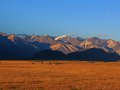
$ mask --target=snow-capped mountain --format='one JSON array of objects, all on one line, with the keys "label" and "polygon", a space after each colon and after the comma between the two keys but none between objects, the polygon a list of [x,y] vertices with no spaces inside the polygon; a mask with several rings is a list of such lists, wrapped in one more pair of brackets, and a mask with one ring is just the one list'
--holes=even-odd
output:
[{"label": "snow-capped mountain", "polygon": [[60,51],[66,54],[74,52],[76,52],[88,49],[94,48],[98,48],[103,50],[107,52],[115,52],[120,55],[120,42],[110,39],[102,39],[95,37],[89,38],[73,37],[66,35],[56,37],[47,35],[42,36],[38,35],[34,35],[20,34],[11,34],[9,35],[5,33],[0,33],[0,56],[5,58],[7,54],[7,57],[15,58],[16,57],[23,57],[27,58],[30,57],[38,52],[40,52],[42,50],[50,49],[55,51],[56,50]]}]

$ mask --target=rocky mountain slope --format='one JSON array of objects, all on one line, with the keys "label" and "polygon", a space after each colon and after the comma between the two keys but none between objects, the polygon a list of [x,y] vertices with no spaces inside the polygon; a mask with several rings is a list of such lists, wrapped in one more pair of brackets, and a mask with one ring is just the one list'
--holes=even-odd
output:
[{"label": "rocky mountain slope", "polygon": [[52,45],[50,48],[55,51],[56,50],[60,51],[66,54],[71,53],[69,52],[74,52],[79,51],[79,48],[76,47],[71,44],[63,44],[59,43],[59,44]]},{"label": "rocky mountain slope", "polygon": [[50,50],[50,49],[54,51],[59,51],[65,54],[69,54],[70,53],[83,51],[87,49],[93,49],[91,48],[101,49],[108,53],[116,53],[120,55],[120,42],[110,39],[102,39],[95,37],[90,38],[72,37],[67,35],[59,36],[55,36],[43,35],[41,36],[33,34],[34,35],[20,34],[9,34],[9,35],[5,33],[1,32],[0,33],[0,57],[1,59],[8,58],[12,58],[10,59],[17,58],[28,58],[43,50]]}]

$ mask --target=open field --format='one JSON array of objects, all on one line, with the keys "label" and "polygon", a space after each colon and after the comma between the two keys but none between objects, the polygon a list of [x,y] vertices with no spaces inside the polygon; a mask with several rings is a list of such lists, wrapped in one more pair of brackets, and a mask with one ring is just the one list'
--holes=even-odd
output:
[{"label": "open field", "polygon": [[49,62],[47,61],[43,63],[45,64],[41,64],[41,62],[36,62],[33,64],[32,65],[32,61],[1,61],[0,66],[0,90],[120,90],[120,62],[110,63],[106,62],[88,62],[70,61],[53,61],[51,62],[56,64],[49,64]]}]

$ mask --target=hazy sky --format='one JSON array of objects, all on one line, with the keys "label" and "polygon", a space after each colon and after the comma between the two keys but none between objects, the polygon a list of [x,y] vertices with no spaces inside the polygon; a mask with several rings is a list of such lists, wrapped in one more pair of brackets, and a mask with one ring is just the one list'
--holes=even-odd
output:
[{"label": "hazy sky", "polygon": [[91,36],[92,35],[102,34],[109,35],[105,37],[107,37],[114,38],[112,39],[120,40],[120,0],[0,0],[0,30],[1,32],[12,33],[22,33],[31,34],[33,33],[43,35],[49,34],[50,35],[59,35],[68,34],[87,35]]}]

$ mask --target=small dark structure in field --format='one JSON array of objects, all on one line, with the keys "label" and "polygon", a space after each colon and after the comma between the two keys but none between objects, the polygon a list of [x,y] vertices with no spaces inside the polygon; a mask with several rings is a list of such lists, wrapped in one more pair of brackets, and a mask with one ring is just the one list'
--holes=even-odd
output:
[{"label": "small dark structure in field", "polygon": [[34,64],[34,61],[32,61],[32,64]]}]

